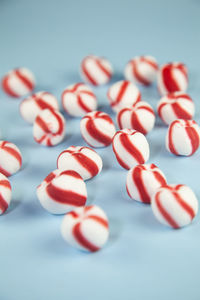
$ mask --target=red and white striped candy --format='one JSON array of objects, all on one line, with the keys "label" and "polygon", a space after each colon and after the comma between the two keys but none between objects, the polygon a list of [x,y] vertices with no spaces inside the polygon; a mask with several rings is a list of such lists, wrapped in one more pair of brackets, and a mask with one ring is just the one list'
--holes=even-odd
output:
[{"label": "red and white striped candy", "polygon": [[200,128],[198,124],[193,120],[175,120],[175,121],[171,123],[168,129],[167,135],[166,138],[166,146],[168,151],[176,155],[189,156],[190,156],[195,153],[198,149],[200,145]]},{"label": "red and white striped candy", "polygon": [[43,109],[37,116],[34,122],[33,131],[33,135],[36,142],[43,145],[48,146],[52,146],[56,145],[61,142],[64,138],[65,134],[65,120],[61,113],[57,111],[50,109]]},{"label": "red and white striped candy", "polygon": [[85,251],[94,252],[100,250],[108,240],[109,232],[109,228],[108,219],[104,211],[99,207],[95,205],[90,205],[92,206],[81,207],[74,210],[65,215],[61,227],[61,233],[65,241],[74,247]]},{"label": "red and white striped candy", "polygon": [[186,94],[182,92],[174,92],[162,97],[157,106],[157,111],[159,116],[163,121],[165,123],[169,125],[171,122],[177,119],[182,119],[189,120],[193,118],[195,112],[195,108],[194,103],[189,95]]},{"label": "red and white striped candy", "polygon": [[109,82],[112,76],[113,72],[112,66],[108,60],[102,57],[95,56],[93,55],[89,55],[84,58],[81,63],[80,70],[82,78],[88,83],[89,83],[96,86],[105,84]]},{"label": "red and white striped candy", "polygon": [[155,114],[153,108],[148,103],[143,101],[138,101],[140,102],[136,103],[131,107],[126,107],[120,110],[117,115],[117,122],[120,129],[124,129],[126,128],[130,129],[134,129],[146,135],[149,132],[153,129],[155,122]]},{"label": "red and white striped candy", "polygon": [[33,74],[29,69],[25,68],[20,68],[9,71],[3,78],[2,81],[2,87],[5,93],[12,97],[13,97],[17,98],[25,95],[33,91],[33,90],[35,86],[35,79]]},{"label": "red and white striped candy", "polygon": [[162,187],[153,195],[151,205],[153,213],[158,221],[165,225],[169,226],[176,229],[180,228],[187,225],[191,223],[193,219],[196,215],[198,210],[198,201],[193,191],[186,185],[179,184],[177,185],[169,185]]},{"label": "red and white striped candy", "polygon": [[59,107],[58,102],[55,96],[50,93],[42,91],[43,92],[38,92],[30,96],[22,101],[20,105],[20,112],[25,121],[26,121],[31,124],[33,124],[36,117],[40,112],[42,110],[48,108],[50,109],[59,110]]},{"label": "red and white striped candy", "polygon": [[151,198],[158,188],[162,187],[162,186],[166,185],[166,180],[165,176],[161,170],[154,164],[147,164],[143,165],[138,165],[128,171],[126,183],[126,187],[129,197],[137,201],[145,203],[151,203]]},{"label": "red and white striped candy", "polygon": [[15,173],[21,168],[22,164],[22,156],[20,151],[18,147],[14,144],[7,141],[0,141],[0,172],[6,176],[10,176]]},{"label": "red and white striped candy", "polygon": [[150,149],[149,151],[149,145],[145,136],[141,133],[135,130],[131,129],[122,129],[124,130],[117,131],[113,139],[112,146],[117,160],[122,167],[126,169],[129,169],[139,164],[144,164],[149,158]]},{"label": "red and white striped candy", "polygon": [[173,63],[164,64],[160,69],[158,73],[158,89],[162,96],[163,95],[177,91],[181,91],[185,92],[187,88],[188,84],[188,72],[186,67],[183,63],[175,62]]},{"label": "red and white striped candy", "polygon": [[82,83],[79,83],[71,85],[64,90],[62,94],[62,104],[64,109],[69,115],[77,117],[81,117],[85,115],[87,113],[96,110],[97,106],[97,100],[95,95],[90,88],[86,85]]},{"label": "red and white striped candy", "polygon": [[83,117],[80,123],[80,128],[82,136],[86,143],[93,147],[104,147],[109,145],[112,143],[112,139],[116,131],[114,124],[112,120],[109,115],[103,112],[98,111],[94,111],[87,114]]},{"label": "red and white striped candy", "polygon": [[73,170],[80,174],[83,179],[87,180],[95,176],[101,172],[103,163],[101,158],[96,151],[88,147],[72,146],[71,146],[59,154],[57,161],[57,168],[61,170]]},{"label": "red and white striped candy", "polygon": [[11,187],[10,183],[7,177],[1,173],[0,174],[0,215],[4,213],[7,209],[10,204],[12,194]]},{"label": "red and white striped candy", "polygon": [[37,195],[40,202],[44,209],[53,214],[62,214],[66,213],[79,206],[84,206],[86,202],[87,198],[87,193],[86,186],[81,176],[76,172],[72,170],[62,171],[56,170],[51,172],[37,188]]},{"label": "red and white striped candy", "polygon": [[126,79],[131,81],[145,85],[150,85],[155,79],[157,74],[158,68],[158,66],[157,62],[155,58],[151,56],[137,56],[129,61],[125,68],[124,73]]},{"label": "red and white striped candy", "polygon": [[141,100],[141,94],[139,90],[134,84],[129,81],[126,80],[122,80],[115,83],[109,88],[107,95],[110,105],[113,110],[113,111],[117,112],[123,108],[126,107],[130,107],[134,105],[136,103]]}]

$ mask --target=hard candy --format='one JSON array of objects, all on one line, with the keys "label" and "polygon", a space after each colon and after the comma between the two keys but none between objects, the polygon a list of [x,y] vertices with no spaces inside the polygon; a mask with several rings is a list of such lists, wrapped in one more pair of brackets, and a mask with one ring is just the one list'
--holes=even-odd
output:
[{"label": "hard candy", "polygon": [[22,156],[20,151],[18,147],[14,144],[7,141],[0,141],[0,172],[6,176],[6,177],[10,176],[15,173],[21,168],[22,164]]},{"label": "hard candy", "polygon": [[81,117],[85,115],[87,113],[96,110],[97,106],[97,100],[95,95],[90,88],[86,85],[82,83],[78,83],[69,86],[63,91],[62,96],[62,105],[64,109],[69,115],[77,117]]},{"label": "hard candy", "polygon": [[87,198],[87,193],[86,186],[81,176],[76,172],[72,170],[63,171],[55,170],[49,174],[37,188],[37,196],[40,202],[44,209],[53,214],[62,214],[66,213],[79,206],[84,206],[86,202]]},{"label": "hard candy", "polygon": [[157,220],[163,224],[171,227],[177,229],[187,225],[191,223],[193,219],[196,215],[198,210],[198,201],[193,191],[186,185],[179,184],[177,185],[170,185],[162,187],[153,195],[151,205],[153,213]]},{"label": "hard candy", "polygon": [[114,124],[112,120],[109,115],[103,112],[97,111],[93,112],[91,112],[85,115],[82,119],[80,123],[80,128],[83,139],[85,140],[87,144],[93,147],[104,147],[109,145],[112,143],[112,139],[116,131]]},{"label": "hard candy", "polygon": [[120,110],[125,107],[130,107],[134,105],[136,103],[141,100],[141,94],[138,88],[134,84],[129,81],[125,80],[124,80],[114,83],[109,89],[107,95],[110,105],[114,112],[118,112]]},{"label": "hard candy", "polygon": [[11,187],[10,183],[7,177],[1,173],[0,174],[0,215],[4,213],[7,209],[10,204],[12,194]]},{"label": "hard candy", "polygon": [[141,133],[135,130],[131,129],[122,129],[124,130],[117,131],[113,139],[112,146],[117,160],[122,167],[126,169],[129,169],[139,164],[144,164],[149,158],[150,149],[149,151],[149,145],[145,136]]},{"label": "hard candy", "polygon": [[33,135],[36,142],[43,145],[48,146],[53,146],[58,144],[64,139],[65,133],[65,120],[61,113],[57,111],[50,109],[43,109],[37,116],[34,122],[33,129]]},{"label": "hard candy", "polygon": [[60,170],[73,170],[80,174],[83,179],[83,180],[87,180],[95,176],[101,172],[103,163],[101,158],[96,151],[88,147],[72,146],[71,146],[59,154],[57,161],[57,168]]},{"label": "hard candy", "polygon": [[166,147],[168,151],[176,155],[189,156],[193,155],[198,149],[200,145],[200,128],[198,124],[193,120],[183,120],[179,119],[181,120],[176,120],[171,123],[168,129],[168,131],[166,137]]},{"label": "hard candy", "polygon": [[108,240],[109,232],[109,228],[108,219],[104,211],[99,207],[94,205],[90,205],[92,206],[81,207],[74,210],[65,215],[61,227],[61,233],[65,241],[72,246],[85,251],[94,252],[100,250]]}]

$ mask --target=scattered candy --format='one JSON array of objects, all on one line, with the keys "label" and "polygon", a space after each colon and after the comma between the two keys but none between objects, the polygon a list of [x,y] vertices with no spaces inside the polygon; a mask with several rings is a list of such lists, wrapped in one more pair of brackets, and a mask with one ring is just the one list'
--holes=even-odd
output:
[{"label": "scattered candy", "polygon": [[7,141],[0,141],[0,172],[6,176],[10,176],[15,173],[21,168],[22,164],[22,156],[20,151],[18,147],[14,144]]},{"label": "scattered candy", "polygon": [[188,74],[186,66],[182,63],[174,62],[175,63],[170,63],[163,65],[160,69],[158,73],[158,89],[162,96],[163,95],[177,91],[181,91],[185,92],[187,88],[188,84]]},{"label": "scattered candy", "polygon": [[134,105],[136,103],[141,100],[141,94],[139,90],[134,84],[129,81],[125,80],[124,80],[114,83],[109,89],[107,95],[110,105],[114,112],[118,112],[120,110],[125,107],[130,107]]},{"label": "scattered candy", "polygon": [[193,118],[195,110],[194,102],[192,100],[190,96],[182,92],[174,92],[162,97],[160,101],[158,102],[157,109],[159,117],[163,120],[164,123],[168,125],[172,122],[177,119],[182,119],[189,120]]},{"label": "scattered candy", "polygon": [[80,174],[83,179],[83,180],[87,180],[95,176],[101,172],[103,163],[101,158],[96,151],[88,147],[72,146],[71,146],[59,154],[57,161],[57,168],[60,170],[73,170]]},{"label": "scattered candy", "polygon": [[185,185],[180,184],[178,185],[168,185],[157,190],[157,191],[152,198],[151,207],[152,205],[152,210],[156,218],[160,222],[163,224],[171,227],[177,229],[187,225],[191,223],[193,219],[196,215],[198,210],[198,201],[193,191],[189,187]]},{"label": "scattered candy", "polygon": [[11,187],[10,183],[7,177],[1,173],[0,174],[0,215],[4,213],[7,209],[10,204],[12,194]]},{"label": "scattered candy", "polygon": [[34,122],[33,131],[33,135],[36,142],[43,145],[48,146],[53,146],[58,144],[64,139],[65,133],[65,120],[61,113],[57,111],[50,109],[43,109],[37,116]]},{"label": "scattered candy", "polygon": [[5,93],[12,97],[13,97],[17,98],[25,95],[33,91],[33,90],[35,86],[35,79],[33,74],[29,69],[25,68],[20,68],[9,71],[3,78],[2,81],[2,87]]},{"label": "scattered candy", "polygon": [[124,74],[126,79],[131,81],[145,85],[150,85],[155,80],[157,73],[158,69],[158,65],[157,62],[155,58],[151,56],[137,56],[129,61],[125,68]]},{"label": "scattered candy", "polygon": [[79,206],[84,206],[86,202],[87,198],[87,192],[85,183],[80,175],[76,172],[72,170],[63,171],[55,170],[49,174],[37,188],[37,195],[40,202],[44,209],[53,214],[62,214],[66,213]]},{"label": "scattered candy", "polygon": [[85,115],[87,113],[96,110],[97,106],[97,100],[95,95],[90,88],[86,85],[82,83],[79,83],[71,85],[64,90],[62,94],[62,104],[64,109],[69,115],[77,117],[81,117]]},{"label": "scattered candy", "polygon": [[116,131],[114,124],[112,120],[109,115],[103,112],[97,111],[93,112],[91,112],[85,115],[82,119],[80,123],[80,128],[83,139],[85,140],[87,144],[93,147],[104,147],[109,145],[112,143],[112,139]]},{"label": "scattered candy", "polygon": [[26,121],[31,124],[33,124],[37,115],[39,114],[41,110],[48,108],[50,109],[59,110],[59,107],[58,102],[55,96],[50,93],[42,91],[43,92],[38,92],[30,96],[22,101],[20,105],[20,112],[25,121]]},{"label": "scattered candy", "polygon": [[94,205],[90,205],[92,206],[81,207],[74,210],[65,215],[61,227],[61,233],[65,241],[71,245],[81,250],[93,252],[100,250],[108,240],[109,232],[109,226],[107,217],[104,211],[99,207]]},{"label": "scattered candy", "polygon": [[96,86],[105,84],[109,82],[112,76],[113,72],[112,67],[109,61],[103,57],[99,57],[92,55],[89,56],[85,57],[81,63],[80,71],[82,77],[86,82]]},{"label": "scattered candy", "polygon": [[153,109],[148,103],[143,101],[140,101],[136,103],[131,107],[126,107],[120,110],[117,115],[117,122],[120,129],[124,129],[128,128],[129,129],[134,129],[146,135],[149,132],[153,129],[155,122],[155,114]]},{"label": "scattered candy", "polygon": [[174,120],[176,121],[172,122],[168,129],[167,135],[166,138],[166,146],[168,151],[176,155],[189,156],[190,156],[196,152],[200,145],[200,128],[197,123],[193,120]]},{"label": "scattered candy", "polygon": [[150,149],[149,151],[149,145],[145,136],[141,133],[135,130],[131,129],[122,129],[124,130],[117,131],[113,139],[112,146],[117,160],[122,167],[126,169],[129,169],[139,164],[144,164],[149,158]]},{"label": "scattered candy", "polygon": [[154,164],[146,164],[144,165],[138,165],[128,171],[126,183],[126,187],[129,197],[137,201],[145,203],[151,203],[151,198],[158,188],[159,188],[166,185],[166,180],[165,176],[161,170]]}]

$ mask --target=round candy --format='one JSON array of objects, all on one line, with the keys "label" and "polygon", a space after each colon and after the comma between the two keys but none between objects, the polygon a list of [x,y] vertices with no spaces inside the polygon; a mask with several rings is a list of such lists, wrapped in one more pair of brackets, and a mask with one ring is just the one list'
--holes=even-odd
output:
[{"label": "round candy", "polygon": [[96,86],[105,84],[109,82],[112,76],[113,72],[112,67],[109,61],[105,58],[92,55],[90,55],[85,57],[81,63],[80,69],[81,75],[84,80],[86,82]]},{"label": "round candy", "polygon": [[188,74],[186,66],[181,63],[176,62],[172,63],[164,64],[160,69],[158,73],[158,89],[162,96],[163,95],[177,91],[181,91],[185,92],[187,88],[188,84]]},{"label": "round candy", "polygon": [[34,122],[33,131],[33,135],[36,142],[43,145],[48,146],[52,146],[56,145],[61,142],[64,138],[65,134],[65,120],[61,113],[57,111],[50,109],[43,109],[37,116]]},{"label": "round candy", "polygon": [[109,102],[113,111],[117,112],[123,108],[126,107],[130,107],[134,105],[136,103],[141,100],[141,94],[137,87],[132,83],[131,82],[126,80],[122,80],[115,83],[110,87],[107,94]]},{"label": "round candy", "polygon": [[130,129],[134,129],[146,135],[149,132],[153,129],[155,122],[155,114],[153,109],[148,103],[143,101],[139,101],[131,107],[126,107],[120,110],[117,115],[117,122],[120,129],[126,129],[126,128]]},{"label": "round candy", "polygon": [[144,164],[149,158],[150,149],[149,151],[149,145],[145,136],[141,133],[135,130],[131,129],[122,129],[124,130],[117,131],[113,139],[112,146],[117,160],[122,167],[126,169],[129,169],[139,164]]},{"label": "round candy", "polygon": [[10,183],[6,176],[1,173],[0,174],[0,215],[4,213],[7,209],[10,204],[12,194],[11,187]]},{"label": "round candy", "polygon": [[61,233],[65,241],[72,246],[85,251],[94,252],[100,250],[108,240],[109,232],[109,226],[107,217],[104,211],[100,207],[93,205],[89,206],[77,208],[65,215],[61,227]]},{"label": "round candy", "polygon": [[80,175],[76,172],[72,170],[63,171],[55,170],[46,177],[41,184],[37,187],[37,195],[40,202],[44,209],[53,214],[62,214],[66,213],[79,206],[84,206],[86,202],[87,198],[87,192],[85,183]]},{"label": "round candy", "polygon": [[20,68],[9,71],[3,78],[2,81],[2,87],[5,93],[12,97],[16,97],[17,98],[25,95],[28,93],[32,92],[35,86],[35,79],[33,74],[29,69],[25,68]]},{"label": "round candy", "polygon": [[166,185],[166,180],[165,176],[161,170],[154,164],[147,164],[143,165],[138,165],[128,171],[126,183],[126,187],[129,197],[137,201],[145,203],[151,203],[151,198],[158,188],[162,187],[162,186]]},{"label": "round candy", "polygon": [[85,115],[87,113],[96,110],[97,106],[97,100],[95,95],[90,88],[86,85],[82,83],[79,83],[71,85],[64,90],[62,94],[62,104],[64,109],[69,115],[77,117],[81,117]]},{"label": "round candy", "polygon": [[166,146],[168,151],[176,155],[189,156],[190,156],[196,152],[200,145],[200,128],[197,123],[193,120],[174,120],[176,121],[172,122],[168,129],[167,135],[166,138]]},{"label": "round candy", "polygon": [[10,176],[15,173],[21,168],[22,164],[22,156],[20,151],[18,147],[14,144],[7,141],[0,141],[0,172],[6,176]]},{"label": "round candy", "polygon": [[80,123],[80,128],[83,139],[85,140],[87,144],[93,147],[104,147],[109,145],[112,143],[112,139],[116,131],[114,124],[112,120],[109,115],[103,112],[97,111],[93,112],[91,112],[85,115],[82,119]]},{"label": "round candy", "polygon": [[101,172],[103,163],[101,158],[97,153],[97,152],[92,149],[88,147],[72,146],[71,146],[59,154],[57,161],[57,168],[61,170],[73,170],[80,174],[84,181],[91,178],[95,176],[99,173]]},{"label": "round candy", "polygon": [[48,108],[50,109],[59,110],[59,107],[58,102],[55,96],[50,93],[42,91],[43,92],[38,92],[30,96],[22,101],[20,105],[20,112],[25,121],[26,121],[31,124],[33,124],[36,117],[40,112],[42,110]]},{"label": "round candy", "polygon": [[169,125],[171,122],[177,119],[182,119],[189,120],[193,118],[195,110],[194,102],[192,100],[190,96],[182,92],[174,92],[162,97],[160,101],[158,102],[157,109],[159,117],[163,120],[163,122]]},{"label": "round candy", "polygon": [[150,56],[137,56],[129,61],[125,68],[124,74],[126,79],[131,81],[145,85],[150,85],[155,80],[157,73],[158,69],[158,65],[156,60],[154,57]]},{"label": "round candy", "polygon": [[179,184],[177,185],[169,185],[162,187],[153,195],[151,204],[153,212],[158,221],[165,225],[178,229],[191,223],[193,219],[196,215],[198,210],[198,201],[193,191],[186,185]]}]

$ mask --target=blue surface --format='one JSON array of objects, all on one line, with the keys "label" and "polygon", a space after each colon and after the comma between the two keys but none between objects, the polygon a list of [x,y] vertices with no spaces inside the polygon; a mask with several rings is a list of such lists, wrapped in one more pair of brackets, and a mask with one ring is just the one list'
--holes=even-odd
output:
[{"label": "blue surface", "polygon": [[[13,192],[12,204],[6,214],[0,217],[0,300],[18,300],[103,299],[117,300],[125,299],[200,300],[199,284],[200,264],[199,213],[192,226],[176,231],[164,227],[155,220],[149,206],[129,201],[125,188],[126,172],[117,163],[110,147],[96,151],[103,157],[104,169],[100,175],[87,183],[88,193],[88,203],[98,204],[106,211],[110,220],[111,232],[109,241],[103,250],[94,254],[85,254],[70,247],[61,239],[60,230],[61,216],[52,216],[42,209],[35,195],[35,188],[46,175],[55,168],[57,155],[69,145],[85,145],[79,133],[79,120],[67,118],[67,136],[64,142],[58,146],[50,149],[37,145],[32,139],[32,128],[23,121],[18,112],[19,101],[11,99],[0,91],[0,127],[4,138],[17,144],[22,151],[24,160],[23,169],[17,174],[11,177]],[[78,70],[81,59],[89,53],[106,56],[111,60],[116,71],[115,80],[122,78],[122,71],[128,59],[139,54],[153,54],[160,63],[176,60],[186,62],[190,71],[190,82],[189,91],[196,104],[196,120],[200,121],[199,97],[200,93],[199,79],[200,75],[199,55],[200,51],[200,37],[199,33],[200,23],[200,4],[199,0],[171,1],[54,1],[0,0],[0,75],[17,66],[27,66],[34,72],[37,79],[37,90],[47,90],[53,93],[59,98],[64,87],[80,80]],[[152,151],[150,161],[155,163],[165,172],[169,183],[185,183],[192,187],[200,200],[199,168],[200,164],[200,150],[191,158],[177,158],[166,152],[164,144],[166,129],[158,119],[155,130],[147,136]],[[111,113],[106,97],[107,86],[95,89],[101,110]],[[151,88],[142,88],[143,99],[148,101],[155,107],[159,97],[155,85]]]}]

